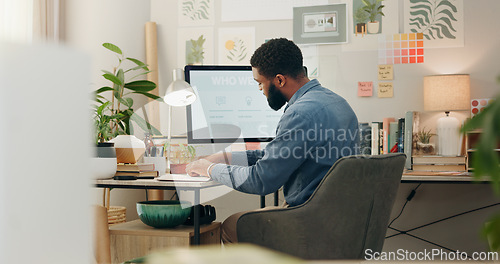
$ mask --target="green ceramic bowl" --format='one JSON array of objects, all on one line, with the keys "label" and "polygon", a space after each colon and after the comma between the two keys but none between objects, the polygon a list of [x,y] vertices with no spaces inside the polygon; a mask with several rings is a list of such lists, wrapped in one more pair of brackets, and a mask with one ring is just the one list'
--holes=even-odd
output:
[{"label": "green ceramic bowl", "polygon": [[169,228],[177,226],[184,223],[187,219],[190,214],[191,210],[191,203],[185,201],[165,200],[160,200],[156,201],[145,201],[137,203],[137,212],[142,222],[147,225],[157,228]]}]

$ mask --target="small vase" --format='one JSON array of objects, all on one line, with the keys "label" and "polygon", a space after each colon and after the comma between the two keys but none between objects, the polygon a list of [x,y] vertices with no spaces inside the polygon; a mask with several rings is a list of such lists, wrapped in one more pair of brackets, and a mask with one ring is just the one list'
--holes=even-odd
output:
[{"label": "small vase", "polygon": [[118,135],[117,137],[111,140],[115,145],[116,154],[118,163],[136,163],[144,155],[145,149],[145,145],[143,141],[132,135]]},{"label": "small vase", "polygon": [[109,142],[99,143],[97,144],[95,156],[91,160],[91,165],[92,175],[94,179],[107,179],[111,178],[115,175],[117,168],[117,161],[115,149],[114,144]]},{"label": "small vase", "polygon": [[379,27],[380,23],[377,21],[373,21],[375,22],[368,22],[367,30],[369,34],[375,34],[379,33]]}]

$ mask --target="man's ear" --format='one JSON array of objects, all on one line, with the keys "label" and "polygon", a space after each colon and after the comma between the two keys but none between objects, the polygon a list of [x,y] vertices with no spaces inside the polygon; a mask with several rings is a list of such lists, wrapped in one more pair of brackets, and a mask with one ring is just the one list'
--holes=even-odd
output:
[{"label": "man's ear", "polygon": [[281,88],[285,86],[286,82],[286,78],[285,76],[281,74],[277,74],[274,80],[274,84],[277,88]]}]

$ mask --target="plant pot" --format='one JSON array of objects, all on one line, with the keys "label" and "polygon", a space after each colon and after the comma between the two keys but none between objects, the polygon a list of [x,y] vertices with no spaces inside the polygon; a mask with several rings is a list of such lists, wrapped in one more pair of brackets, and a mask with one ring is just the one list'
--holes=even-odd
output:
[{"label": "plant pot", "polygon": [[116,154],[114,146],[114,143],[108,142],[104,143],[98,143],[96,149],[95,156],[91,158],[91,163],[92,177],[95,179],[107,179],[111,178],[115,175],[117,168],[117,161]]},{"label": "plant pot", "polygon": [[362,35],[366,34],[366,24],[364,23],[359,23],[357,24],[356,25],[356,35],[358,34],[362,34]]},{"label": "plant pot", "polygon": [[186,172],[186,163],[182,163],[184,164],[170,164],[170,173],[173,174],[185,174]]},{"label": "plant pot", "polygon": [[426,143],[417,142],[417,152],[422,155],[429,155],[434,154],[435,150],[434,144]]},{"label": "plant pot", "polygon": [[377,21],[373,21],[375,22],[369,22],[368,21],[367,30],[369,34],[375,34],[379,33],[379,29],[380,23]]},{"label": "plant pot", "polygon": [[111,140],[115,145],[116,154],[118,163],[136,163],[144,155],[145,149],[145,145],[143,141],[132,135],[118,135],[117,137]]}]

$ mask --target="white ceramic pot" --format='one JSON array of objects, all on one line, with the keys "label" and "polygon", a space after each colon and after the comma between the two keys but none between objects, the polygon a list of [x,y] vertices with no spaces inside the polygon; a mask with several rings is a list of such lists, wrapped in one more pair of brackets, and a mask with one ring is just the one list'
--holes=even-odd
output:
[{"label": "white ceramic pot", "polygon": [[117,162],[116,153],[114,148],[113,143],[107,143],[99,143],[96,149],[96,155],[91,158],[91,167],[92,177],[95,179],[107,179],[111,178],[115,175],[117,168]]},{"label": "white ceramic pot", "polygon": [[144,155],[145,149],[145,143],[136,137],[132,135],[117,135],[119,136],[109,141],[114,143],[118,163],[135,163]]},{"label": "white ceramic pot", "polygon": [[368,22],[367,25],[367,30],[369,34],[375,34],[379,33],[379,27],[380,23],[377,21],[373,22]]}]

